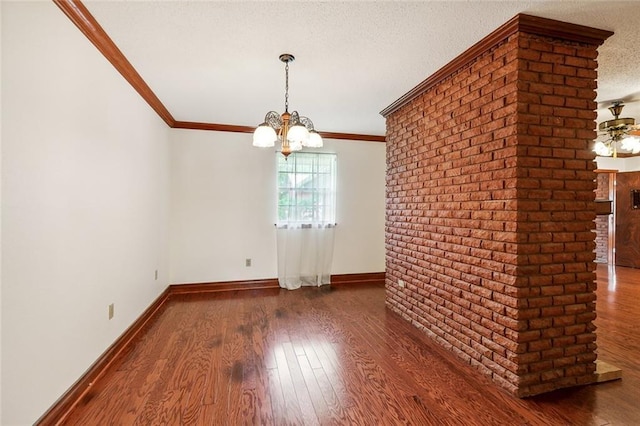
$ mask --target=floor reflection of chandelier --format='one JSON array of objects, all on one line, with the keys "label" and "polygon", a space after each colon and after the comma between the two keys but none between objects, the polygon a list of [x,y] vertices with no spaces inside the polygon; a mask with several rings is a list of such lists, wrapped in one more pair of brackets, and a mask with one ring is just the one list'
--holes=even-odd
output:
[{"label": "floor reflection of chandelier", "polygon": [[607,139],[603,141],[596,141],[594,148],[595,153],[600,156],[617,157],[619,151],[626,153],[636,154],[640,153],[640,135],[635,124],[635,119],[631,118],[619,118],[624,106],[621,101],[615,101],[612,106],[608,108],[614,116],[613,120],[605,121],[599,124],[599,130],[606,135]]}]

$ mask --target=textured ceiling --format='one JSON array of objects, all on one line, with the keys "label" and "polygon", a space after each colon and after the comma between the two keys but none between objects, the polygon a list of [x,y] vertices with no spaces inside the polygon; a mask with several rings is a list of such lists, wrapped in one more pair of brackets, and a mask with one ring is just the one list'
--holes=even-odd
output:
[{"label": "textured ceiling", "polygon": [[[312,119],[320,131],[385,135],[385,123],[379,112],[458,55],[518,13],[523,13],[615,31],[599,50],[598,101],[604,109],[613,100],[622,99],[628,102],[623,115],[640,119],[640,74],[638,68],[640,41],[640,2],[560,1],[529,1],[315,2],[115,1],[105,2],[85,1],[85,5],[172,114],[176,120],[254,126],[262,122],[267,110],[284,110],[284,67],[277,57],[282,53],[293,53],[297,60],[290,65],[290,108]],[[612,118],[603,108],[598,120]]]}]

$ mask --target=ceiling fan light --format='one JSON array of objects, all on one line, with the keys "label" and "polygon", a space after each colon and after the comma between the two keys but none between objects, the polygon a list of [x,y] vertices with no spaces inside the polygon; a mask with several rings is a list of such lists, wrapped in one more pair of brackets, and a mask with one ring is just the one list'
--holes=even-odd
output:
[{"label": "ceiling fan light", "polygon": [[640,153],[640,138],[639,138],[632,136],[628,136],[622,139],[621,147],[623,150],[630,151],[634,154]]},{"label": "ceiling fan light", "polygon": [[595,143],[593,151],[599,156],[612,156],[613,154],[613,150],[611,146],[600,141]]},{"label": "ceiling fan light", "polygon": [[309,132],[309,138],[307,144],[308,147],[313,148],[318,148],[323,146],[323,142],[322,138],[319,133],[314,130],[313,130]]},{"label": "ceiling fan light", "polygon": [[277,139],[277,135],[274,129],[267,124],[263,123],[255,129],[253,136],[253,146],[260,147],[273,147]]}]

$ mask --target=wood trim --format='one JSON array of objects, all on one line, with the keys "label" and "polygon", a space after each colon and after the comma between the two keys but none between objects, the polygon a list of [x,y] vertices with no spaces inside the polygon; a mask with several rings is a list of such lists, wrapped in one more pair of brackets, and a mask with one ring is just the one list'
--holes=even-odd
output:
[{"label": "wood trim", "polygon": [[599,46],[608,38],[614,34],[614,32],[576,24],[525,14],[520,14],[516,16],[518,19],[518,31],[548,37],[557,38],[569,41]]},{"label": "wood trim", "polygon": [[215,131],[229,132],[246,133],[253,133],[256,127],[233,125],[224,124],[208,123],[197,122],[183,121],[176,121],[172,127],[180,129],[200,130]]},{"label": "wood trim", "polygon": [[280,289],[277,278],[271,279],[256,280],[244,281],[213,282],[205,283],[173,284],[169,285],[169,294],[172,296],[177,295],[206,293],[243,290],[276,289]]},{"label": "wood trim", "polygon": [[456,71],[499,42],[505,39],[517,30],[517,18],[519,15],[516,16],[459,55],[451,61],[390,105],[379,113],[385,118],[440,82]]},{"label": "wood trim", "polygon": [[331,275],[331,285],[359,284],[368,283],[385,283],[385,272],[377,272],[373,273],[347,274]]},{"label": "wood trim", "polygon": [[[223,124],[181,121],[175,121],[172,128],[199,130],[247,133],[253,133],[256,127]],[[326,132],[318,132],[322,137],[328,139],[336,139],[379,142],[386,142],[385,136],[361,134]]]},{"label": "wood trim", "polygon": [[169,127],[173,127],[175,121],[173,117],[147,84],[84,5],[80,0],[54,0],[53,1],[103,55],[143,98],[160,117],[166,122]]},{"label": "wood trim", "polygon": [[[215,282],[201,283],[172,284],[169,288],[169,292],[170,296],[187,294],[209,293],[213,292],[247,290],[268,289],[280,289],[277,277],[269,279],[242,281]],[[331,276],[331,285],[370,283],[384,283],[385,279],[385,272],[377,272],[373,273],[341,274]]]},{"label": "wood trim", "polygon": [[[417,86],[379,113],[385,117],[406,104],[425,91],[439,82],[484,51],[515,32],[520,31],[581,42],[600,45],[613,33],[609,31],[523,14],[519,14],[464,52]],[[171,128],[248,133],[254,132],[255,127],[212,123],[205,123],[185,121],[176,121],[171,114],[80,0],[52,0],[116,69]],[[322,138],[379,142],[386,142],[386,136],[335,132],[319,132]]]},{"label": "wood trim", "polygon": [[169,288],[167,288],[118,339],[114,342],[64,394],[36,421],[35,425],[53,425],[60,424],[91,389],[92,384],[102,376],[116,361],[120,359],[132,343],[144,330],[163,310],[169,297]]},{"label": "wood trim", "polygon": [[612,213],[609,217],[609,224],[608,247],[608,265],[615,265],[616,263],[615,255],[616,241],[615,235],[616,233],[616,211],[617,199],[616,195],[617,175],[618,171],[616,170],[610,172],[609,177],[609,199],[613,200],[612,207]]},{"label": "wood trim", "polygon": [[473,60],[483,52],[488,50],[503,40],[518,32],[522,32],[588,44],[601,45],[613,32],[570,23],[523,14],[518,14],[458,56],[383,110],[379,113],[385,118],[440,82]]},{"label": "wood trim", "polygon": [[[103,55],[142,97],[170,128],[248,133],[253,133],[256,127],[211,123],[205,123],[185,121],[176,121],[168,110],[93,16],[80,0],[52,0]],[[324,132],[319,132],[323,138],[367,141],[378,142],[385,142],[385,137],[376,135]]]},{"label": "wood trim", "polygon": [[346,133],[326,132],[320,131],[319,134],[324,138],[329,139],[352,140],[364,141],[377,142],[386,142],[386,136],[360,134]]},{"label": "wood trim", "polygon": [[[280,289],[277,278],[272,279],[184,284],[171,284],[164,291],[142,314],[87,370],[34,424],[40,426],[61,424],[84,397],[90,392],[92,384],[106,373],[109,368],[124,355],[137,337],[145,330],[146,326],[156,319],[166,307],[171,298],[178,295],[197,294],[244,290]],[[385,272],[368,273],[331,275],[331,285],[338,285],[372,283],[384,283],[385,277]]]},{"label": "wood trim", "polygon": [[611,215],[613,211],[612,200],[595,200],[595,209],[596,215]]}]

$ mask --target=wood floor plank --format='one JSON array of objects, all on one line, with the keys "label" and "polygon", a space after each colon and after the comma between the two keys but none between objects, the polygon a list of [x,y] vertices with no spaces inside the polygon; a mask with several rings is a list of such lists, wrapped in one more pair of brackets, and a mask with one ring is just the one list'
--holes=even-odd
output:
[{"label": "wood floor plank", "polygon": [[269,386],[269,395],[271,402],[274,424],[291,424],[288,420],[283,390],[280,384],[280,376],[277,368],[267,369],[267,374]]},{"label": "wood floor plank", "polygon": [[[399,339],[380,344],[383,340],[375,334],[363,329],[358,324],[366,323],[366,315],[359,323],[352,322],[353,334],[363,342],[368,342],[364,352],[371,356],[369,368],[375,368],[374,366],[381,366],[382,370],[369,373],[380,375],[385,371],[393,371],[397,373],[392,376],[381,375],[381,380],[389,382],[380,384],[380,393],[395,395],[399,395],[400,399],[392,400],[388,402],[398,405],[401,409],[406,406],[417,405],[412,408],[414,419],[416,412],[420,414],[424,422],[432,422],[450,415],[456,415],[456,408],[451,406],[446,402],[449,400],[440,387],[433,388],[428,378],[443,370],[437,365],[430,365],[427,369],[423,365],[416,369],[412,369],[412,365],[403,361],[397,354]],[[426,372],[426,379],[421,375]],[[449,383],[453,382],[449,376]],[[425,392],[425,388],[430,390]]]},{"label": "wood floor plank", "polygon": [[268,390],[268,382],[264,360],[265,352],[265,343],[268,339],[267,331],[269,327],[270,320],[267,306],[265,302],[269,301],[267,297],[258,297],[251,301],[251,305],[245,314],[249,323],[256,325],[251,328],[251,333],[245,341],[244,352],[244,363],[242,386],[242,424],[273,424],[272,408]]},{"label": "wood floor plank", "polygon": [[204,406],[215,405],[222,411],[226,409],[227,387],[228,377],[224,374],[223,357],[227,334],[233,331],[229,330],[235,325],[231,322],[230,303],[230,299],[221,299],[216,301],[218,315],[213,314],[209,321],[215,322],[218,333],[211,337],[207,345],[210,359],[208,379],[205,388],[203,399]]},{"label": "wood floor plank", "polygon": [[303,424],[303,417],[302,410],[299,404],[294,384],[284,349],[283,344],[288,342],[283,342],[273,348],[277,365],[277,370],[280,388],[282,389],[284,403],[283,412],[286,416],[287,419],[295,424]]},{"label": "wood floor plank", "polygon": [[[354,332],[359,334],[361,340],[369,343],[367,351],[376,355],[375,361],[393,371],[397,371],[395,386],[403,391],[406,399],[411,398],[417,403],[429,411],[430,415],[439,418],[446,415],[453,416],[461,421],[469,411],[473,413],[473,420],[479,420],[486,424],[510,424],[517,423],[523,419],[510,415],[506,416],[492,405],[473,406],[478,396],[479,390],[466,386],[467,366],[460,360],[454,358],[446,359],[452,363],[444,366],[438,357],[431,357],[434,363],[427,369],[420,365],[415,357],[413,362],[407,360],[406,355],[419,354],[423,358],[429,355],[421,353],[422,345],[416,345],[414,341],[406,339],[407,335],[413,333],[412,329],[404,328],[406,324],[396,323],[390,330],[401,329],[404,333],[390,333],[389,329],[383,329],[379,327],[359,327],[360,324],[372,324],[374,319],[366,313],[361,313],[359,322],[346,320],[354,325]],[[463,398],[468,402],[464,411],[448,402],[458,398]],[[454,385],[445,388],[431,384],[445,382]],[[396,321],[400,319],[392,315],[387,321]],[[483,376],[478,375],[477,380],[485,380]],[[433,380],[433,375],[438,376],[437,380]],[[485,385],[491,386],[487,379]]]},{"label": "wood floor plank", "polygon": [[242,383],[244,376],[244,371],[246,366],[244,350],[246,340],[251,332],[252,325],[247,322],[244,298],[237,305],[232,314],[237,320],[234,332],[226,333],[222,356],[223,360],[222,366],[223,370],[222,375],[224,379],[221,383],[225,383],[227,388],[226,395],[226,414],[230,424],[240,424],[242,417]]},{"label": "wood floor plank", "polygon": [[[340,399],[339,399],[334,390],[332,385],[325,372],[322,368],[314,368],[312,371],[326,405],[328,413],[326,419],[326,424],[346,424],[347,414]],[[317,416],[321,419],[320,415]]]},{"label": "wood floor plank", "polygon": [[597,335],[598,357],[623,369],[623,380],[563,390],[527,399],[514,398],[398,316],[385,308],[383,286],[368,284],[288,290],[259,290],[187,295],[171,298],[165,311],[145,331],[123,357],[95,383],[64,424],[73,425],[129,424],[258,425],[352,424],[375,425],[640,425],[640,269],[598,267]]},{"label": "wood floor plank", "polygon": [[330,413],[328,407],[313,371],[306,355],[297,355],[297,362],[299,366],[303,381],[305,384],[315,416],[315,420],[318,424],[320,419],[330,419]]},{"label": "wood floor plank", "polygon": [[288,342],[283,344],[282,347],[288,368],[292,386],[292,391],[296,398],[301,412],[302,420],[303,424],[308,425],[318,425],[319,423],[309,391],[308,387],[299,364],[298,357],[295,353],[292,343]]},{"label": "wood floor plank", "polygon": [[387,356],[377,356],[376,351],[380,346],[378,341],[374,351],[366,350],[371,347],[366,344],[364,349],[360,349],[367,338],[362,339],[358,334],[359,325],[366,324],[362,317],[355,318],[350,315],[350,311],[346,310],[340,314],[339,321],[343,326],[345,332],[342,337],[345,343],[344,347],[351,349],[343,351],[346,355],[342,362],[346,364],[350,361],[356,362],[351,370],[355,374],[359,374],[361,382],[366,383],[365,388],[371,390],[370,400],[375,401],[375,418],[385,421],[389,421],[398,424],[406,423],[411,419],[417,423],[425,424],[439,417],[431,411],[413,408],[409,410],[406,408],[412,406],[416,396],[412,390],[405,387],[409,377],[404,377],[398,381],[398,374],[388,375],[382,367],[389,366]]},{"label": "wood floor plank", "polygon": [[[337,424],[343,424],[346,418],[346,414],[323,369],[317,353],[313,345],[313,340],[317,333],[317,324],[307,318],[303,320],[294,321],[296,324],[291,332],[295,333],[295,347],[297,347],[298,361],[314,407],[318,419],[324,419],[328,422],[334,422]],[[314,309],[312,307],[307,307],[307,314]]]}]

